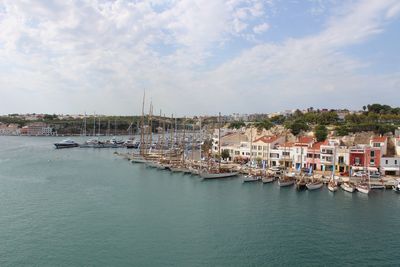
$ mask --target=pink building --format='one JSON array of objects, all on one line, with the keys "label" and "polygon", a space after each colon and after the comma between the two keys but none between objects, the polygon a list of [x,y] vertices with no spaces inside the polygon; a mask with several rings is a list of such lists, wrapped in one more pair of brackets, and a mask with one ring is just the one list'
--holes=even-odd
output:
[{"label": "pink building", "polygon": [[329,143],[326,141],[324,142],[319,142],[315,143],[309,148],[308,148],[306,160],[306,164],[307,168],[313,167],[311,168],[314,170],[320,170],[322,169],[320,157],[321,153],[320,148],[322,147],[320,146]]}]

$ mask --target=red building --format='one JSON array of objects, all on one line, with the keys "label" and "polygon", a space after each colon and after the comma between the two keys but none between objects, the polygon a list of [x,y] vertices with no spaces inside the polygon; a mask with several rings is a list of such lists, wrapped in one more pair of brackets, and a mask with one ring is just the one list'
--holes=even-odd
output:
[{"label": "red building", "polygon": [[349,153],[349,163],[353,170],[360,170],[366,168],[371,171],[376,171],[379,169],[380,165],[381,152],[380,148],[377,148],[365,145],[366,146],[361,146],[351,147]]}]

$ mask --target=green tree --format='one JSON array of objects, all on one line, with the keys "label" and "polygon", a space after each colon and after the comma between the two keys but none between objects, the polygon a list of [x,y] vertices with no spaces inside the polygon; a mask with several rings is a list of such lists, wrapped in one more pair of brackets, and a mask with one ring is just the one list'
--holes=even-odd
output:
[{"label": "green tree", "polygon": [[235,122],[231,122],[228,127],[228,128],[233,129],[239,129],[245,126],[245,123],[242,121],[233,121]]},{"label": "green tree", "polygon": [[264,129],[268,130],[273,126],[272,122],[267,119],[263,119],[265,120],[255,122],[254,125],[257,129],[258,131],[262,131]]},{"label": "green tree", "polygon": [[296,120],[292,122],[288,122],[285,126],[286,128],[291,130],[292,134],[296,136],[303,131],[307,131],[309,128],[309,126],[304,121],[300,120]]},{"label": "green tree", "polygon": [[326,140],[328,133],[328,131],[325,125],[317,125],[315,128],[315,135],[318,142],[321,142]]},{"label": "green tree", "polygon": [[230,155],[229,150],[225,149],[223,151],[222,149],[221,155],[222,159],[226,159],[230,157]]}]

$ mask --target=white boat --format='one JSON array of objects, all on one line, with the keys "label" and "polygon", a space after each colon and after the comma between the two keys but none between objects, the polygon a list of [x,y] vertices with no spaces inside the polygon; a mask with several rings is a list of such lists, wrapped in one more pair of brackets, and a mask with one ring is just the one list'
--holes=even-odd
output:
[{"label": "white boat", "polygon": [[338,190],[338,186],[336,182],[334,180],[330,180],[328,184],[328,190],[332,192],[336,192]]},{"label": "white boat", "polygon": [[213,173],[205,171],[206,172],[202,171],[204,172],[200,172],[200,177],[204,179],[213,179],[224,178],[233,177],[238,175],[238,172],[225,172]]},{"label": "white boat", "polygon": [[355,187],[351,185],[347,182],[346,182],[342,184],[341,183],[341,187],[344,191],[352,193],[355,191]]},{"label": "white boat", "polygon": [[396,179],[395,183],[392,188],[396,193],[400,193],[400,179]]},{"label": "white boat", "polygon": [[306,184],[307,189],[310,190],[314,190],[319,189],[323,186],[323,182],[319,181],[312,181],[314,182],[310,182]]},{"label": "white boat", "polygon": [[369,186],[366,184],[358,184],[356,187],[357,191],[361,192],[359,193],[369,194],[370,190]]},{"label": "white boat", "polygon": [[281,187],[290,186],[294,184],[295,182],[295,180],[293,179],[283,179],[279,178],[278,181],[278,185]]},{"label": "white boat", "polygon": [[265,176],[267,177],[263,177],[262,180],[263,183],[270,183],[275,181],[275,177],[273,176]]},{"label": "white boat", "polygon": [[371,184],[370,187],[371,190],[376,189],[385,189],[385,186],[382,184]]},{"label": "white boat", "polygon": [[251,182],[260,181],[261,179],[261,177],[260,176],[252,175],[247,175],[243,177],[243,182]]}]

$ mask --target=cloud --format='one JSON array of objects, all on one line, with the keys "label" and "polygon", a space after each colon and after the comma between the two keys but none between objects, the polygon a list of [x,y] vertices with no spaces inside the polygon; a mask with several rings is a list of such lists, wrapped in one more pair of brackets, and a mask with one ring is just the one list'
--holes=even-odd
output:
[{"label": "cloud", "polygon": [[256,25],[253,29],[254,33],[259,34],[266,32],[270,27],[271,26],[267,23],[261,23],[263,24]]},{"label": "cloud", "polygon": [[[278,16],[276,7],[282,2],[255,0],[205,0],[133,1],[121,0],[111,1],[101,0],[79,1],[19,1],[3,0],[0,5],[0,113],[23,112],[57,112],[80,113],[84,112],[136,114],[140,113],[141,94],[145,88],[155,104],[167,112],[182,114],[229,112],[262,112],[315,103],[345,103],[337,97],[341,92],[353,96],[361,94],[366,95],[362,90],[382,82],[385,92],[390,93],[398,83],[398,73],[382,76],[366,76],[359,73],[371,64],[347,54],[345,49],[354,45],[363,43],[384,30],[386,24],[399,13],[398,2],[393,0],[348,2],[327,20],[323,31],[307,36],[288,39],[278,42],[254,42],[254,37],[269,30],[270,24],[276,29],[269,15]],[[232,46],[238,52],[228,54]],[[327,96],[334,90],[336,96]]]}]

